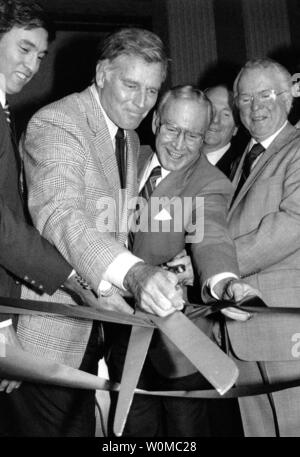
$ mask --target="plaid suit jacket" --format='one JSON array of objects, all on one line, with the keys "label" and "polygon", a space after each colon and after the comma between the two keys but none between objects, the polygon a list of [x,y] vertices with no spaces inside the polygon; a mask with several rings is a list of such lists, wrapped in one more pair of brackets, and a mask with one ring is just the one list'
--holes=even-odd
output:
[{"label": "plaid suit jacket", "polygon": [[[300,132],[288,123],[266,150],[255,166],[235,200],[229,213],[229,230],[235,242],[240,271],[245,280],[262,292],[263,299],[269,307],[300,307]],[[233,353],[240,361],[240,376],[237,383],[244,384],[263,382],[255,360],[265,361],[267,376],[270,382],[299,378],[300,368],[300,355],[297,349],[297,326],[299,322],[290,316],[282,314],[268,315],[264,317],[259,315],[244,324],[228,321],[227,325]],[[240,399],[246,436],[274,436],[274,425],[270,405],[266,396],[259,396]],[[299,436],[300,408],[300,388],[274,393],[273,396],[278,417],[280,431],[283,436]],[[238,183],[247,149],[242,158],[233,181],[234,186]]]},{"label": "plaid suit jacket", "polygon": [[[124,244],[127,237],[127,208],[126,201],[119,198],[120,185],[117,164],[111,139],[103,115],[90,87],[82,92],[70,95],[40,110],[30,121],[23,144],[24,150],[24,163],[28,188],[29,206],[34,224],[45,237],[53,243],[78,273],[90,283],[94,290],[97,290],[102,274],[117,255],[125,250]],[[25,348],[37,354],[43,355],[75,367],[79,367],[90,333],[92,322],[69,318],[24,316],[19,319],[18,332]],[[137,172],[136,159],[139,146],[138,138],[135,132],[127,131],[127,197],[137,196]],[[51,297],[46,297],[48,301],[72,302],[70,296],[59,290]],[[22,293],[23,298],[39,299],[40,297],[32,292],[24,289]]]}]

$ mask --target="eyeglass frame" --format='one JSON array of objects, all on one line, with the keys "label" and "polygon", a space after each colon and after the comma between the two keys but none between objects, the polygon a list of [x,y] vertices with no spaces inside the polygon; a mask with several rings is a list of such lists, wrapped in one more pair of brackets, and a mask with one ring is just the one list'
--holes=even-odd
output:
[{"label": "eyeglass frame", "polygon": [[[160,121],[158,124],[158,127],[161,131],[161,127],[166,128],[167,125],[171,126],[174,130],[174,132],[166,131],[163,132],[164,135],[169,137],[170,138],[176,139],[183,133],[185,143],[196,144],[201,138],[201,144],[203,144],[204,140],[205,134],[198,132],[193,132],[183,128],[179,127],[176,126],[168,122],[164,122]],[[196,135],[197,138],[192,138],[186,139],[186,134]]]},{"label": "eyeglass frame", "polygon": [[[248,94],[244,94],[244,96],[249,97],[249,101],[241,103],[238,99],[241,95],[237,95],[234,97],[236,105],[240,107],[243,106],[248,106],[253,102],[254,98],[258,96],[260,103],[267,103],[273,99],[274,102],[278,96],[283,94],[283,93],[289,91],[286,89],[277,93],[275,89],[264,89],[262,90],[257,92],[253,95]],[[261,94],[265,93],[268,92],[269,94],[269,98],[265,100],[260,99]]]}]

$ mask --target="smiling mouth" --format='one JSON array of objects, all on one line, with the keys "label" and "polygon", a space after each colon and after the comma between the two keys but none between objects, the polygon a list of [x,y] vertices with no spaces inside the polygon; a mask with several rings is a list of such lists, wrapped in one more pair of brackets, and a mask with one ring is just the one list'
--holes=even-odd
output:
[{"label": "smiling mouth", "polygon": [[168,153],[172,159],[177,160],[181,159],[183,156],[183,154],[181,153],[176,152],[168,150]]},{"label": "smiling mouth", "polygon": [[22,81],[23,82],[25,82],[29,80],[30,78],[30,76],[23,74],[25,73],[19,72],[15,72],[16,75],[18,79]]}]

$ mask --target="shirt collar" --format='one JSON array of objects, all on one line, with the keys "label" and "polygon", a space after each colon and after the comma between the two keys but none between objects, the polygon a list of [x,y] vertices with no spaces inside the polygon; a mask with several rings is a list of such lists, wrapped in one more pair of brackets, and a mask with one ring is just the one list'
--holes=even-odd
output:
[{"label": "shirt collar", "polygon": [[152,171],[156,166],[160,166],[161,168],[161,177],[157,179],[156,184],[157,186],[170,172],[170,171],[163,168],[160,163],[159,161],[156,153],[154,153],[150,161],[146,167],[141,177],[139,188],[139,191],[144,187],[145,183],[150,175]]},{"label": "shirt collar", "polygon": [[6,104],[6,86],[4,74],[0,73],[0,102],[3,108]]},{"label": "shirt collar", "polygon": [[206,153],[206,156],[208,160],[212,165],[216,165],[216,163],[220,160],[230,147],[232,143],[228,143],[228,144],[219,149]]},{"label": "shirt collar", "polygon": [[[287,124],[289,122],[286,120],[282,126],[272,135],[266,139],[260,142],[261,145],[266,149],[268,148],[273,141],[279,134],[284,128]],[[254,138],[251,138],[249,150],[251,149],[254,144],[259,143]]]},{"label": "shirt collar", "polygon": [[118,128],[119,127],[115,125],[107,115],[103,107],[102,106],[99,95],[95,84],[91,86],[91,88],[92,92],[98,103],[102,112],[109,131],[110,136],[112,140],[113,144],[115,144],[115,136],[117,132]]}]

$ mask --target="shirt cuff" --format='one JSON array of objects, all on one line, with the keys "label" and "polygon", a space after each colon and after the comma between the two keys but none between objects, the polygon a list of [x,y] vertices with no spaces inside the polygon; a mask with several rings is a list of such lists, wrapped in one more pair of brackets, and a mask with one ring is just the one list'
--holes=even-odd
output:
[{"label": "shirt cuff", "polygon": [[214,291],[214,287],[216,286],[218,282],[227,278],[229,279],[232,278],[238,279],[238,276],[233,273],[229,272],[222,272],[224,273],[220,273],[213,276],[207,280],[206,285],[212,296],[213,297],[217,299],[220,299]]},{"label": "shirt cuff", "polygon": [[73,269],[67,279],[69,279],[75,275],[76,275],[76,271]]},{"label": "shirt cuff", "polygon": [[119,289],[126,290],[123,285],[124,279],[128,271],[137,263],[143,260],[135,256],[129,252],[123,252],[118,255],[109,266],[103,275],[103,278],[100,283],[98,289],[98,294],[106,296],[109,295],[113,285],[119,288]]},{"label": "shirt cuff", "polygon": [[12,325],[12,319],[10,319],[0,322],[0,329],[3,328],[7,327],[11,325]]}]

